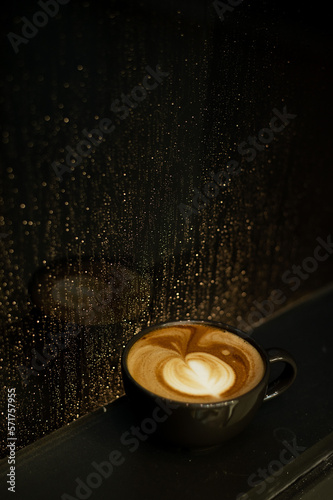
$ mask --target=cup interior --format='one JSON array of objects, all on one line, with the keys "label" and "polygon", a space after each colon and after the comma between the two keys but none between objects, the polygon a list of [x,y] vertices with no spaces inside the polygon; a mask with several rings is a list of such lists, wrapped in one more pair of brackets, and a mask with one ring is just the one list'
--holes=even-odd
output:
[{"label": "cup interior", "polygon": [[[207,320],[179,320],[166,322],[151,326],[144,329],[133,337],[126,345],[122,357],[122,369],[124,374],[131,382],[135,386],[146,395],[155,398],[161,398],[172,403],[176,403],[182,406],[197,408],[208,408],[224,406],[230,404],[234,404],[235,399],[240,399],[257,391],[259,386],[267,383],[269,375],[269,363],[268,356],[265,350],[252,339],[249,335],[230,325]],[[162,396],[153,392],[142,385],[132,375],[127,362],[130,351],[140,338],[154,331],[171,327],[184,326],[201,325],[212,327],[216,327],[218,329],[225,330],[229,333],[241,338],[251,344],[259,354],[263,363],[263,375],[256,385],[243,394],[228,399],[224,398],[218,401],[208,402],[202,402],[182,401]]]}]

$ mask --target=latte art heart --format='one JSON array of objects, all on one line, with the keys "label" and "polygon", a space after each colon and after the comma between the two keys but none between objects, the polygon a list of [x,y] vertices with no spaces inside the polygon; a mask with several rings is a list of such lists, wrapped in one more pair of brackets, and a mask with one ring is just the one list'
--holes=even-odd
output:
[{"label": "latte art heart", "polygon": [[137,340],[130,349],[127,358],[127,366],[132,376],[142,387],[159,396],[178,401],[206,403],[231,399],[245,393],[257,385],[264,375],[264,364],[259,352],[246,340],[228,331],[203,324],[181,324],[174,326],[163,327],[149,332]]},{"label": "latte art heart", "polygon": [[184,360],[180,358],[175,358],[169,359],[163,367],[162,374],[164,381],[173,389],[187,395],[205,396],[209,395],[217,397],[225,391],[231,388],[235,380],[235,374],[232,368],[228,364],[208,353],[193,352],[187,355]]}]

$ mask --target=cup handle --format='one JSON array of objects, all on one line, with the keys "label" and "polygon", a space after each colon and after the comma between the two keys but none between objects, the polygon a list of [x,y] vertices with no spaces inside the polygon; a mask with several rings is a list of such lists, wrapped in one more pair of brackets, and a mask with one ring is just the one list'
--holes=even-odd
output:
[{"label": "cup handle", "polygon": [[295,361],[291,355],[286,351],[282,349],[278,348],[271,348],[266,349],[267,355],[268,353],[269,363],[283,362],[285,365],[283,370],[281,374],[274,380],[269,383],[264,400],[265,401],[269,400],[279,395],[289,388],[294,381],[297,373],[297,367]]}]

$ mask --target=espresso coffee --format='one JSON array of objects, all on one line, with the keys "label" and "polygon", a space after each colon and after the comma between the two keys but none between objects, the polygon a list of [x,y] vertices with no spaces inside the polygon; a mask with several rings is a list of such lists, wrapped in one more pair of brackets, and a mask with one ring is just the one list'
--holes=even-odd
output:
[{"label": "espresso coffee", "polygon": [[173,400],[191,403],[207,403],[226,400],[235,398],[249,391],[259,383],[264,375],[264,363],[258,351],[248,342],[242,338],[226,330],[203,324],[192,324],[187,325],[183,324],[159,328],[149,332],[136,341],[129,351],[127,359],[128,370],[132,376],[142,387],[159,396]]}]

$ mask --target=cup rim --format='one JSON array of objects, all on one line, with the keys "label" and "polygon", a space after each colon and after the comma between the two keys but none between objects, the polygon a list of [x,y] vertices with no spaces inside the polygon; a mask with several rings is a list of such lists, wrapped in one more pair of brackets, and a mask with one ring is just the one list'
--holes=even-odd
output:
[{"label": "cup rim", "polygon": [[[157,398],[175,405],[176,403],[180,407],[189,407],[194,409],[215,408],[230,405],[243,398],[257,391],[259,386],[267,384],[269,375],[269,360],[267,352],[253,339],[248,334],[229,324],[211,320],[195,320],[188,319],[184,320],[171,320],[152,325],[141,330],[128,341],[123,351],[121,358],[121,364],[122,368],[132,383],[147,395],[156,399]],[[196,324],[214,326],[220,329],[223,329],[248,341],[260,354],[264,364],[264,374],[260,381],[250,390],[234,398],[211,402],[191,402],[181,401],[156,394],[148,389],[139,384],[131,374],[127,364],[128,353],[138,339],[153,330],[161,329],[180,324]]]}]

